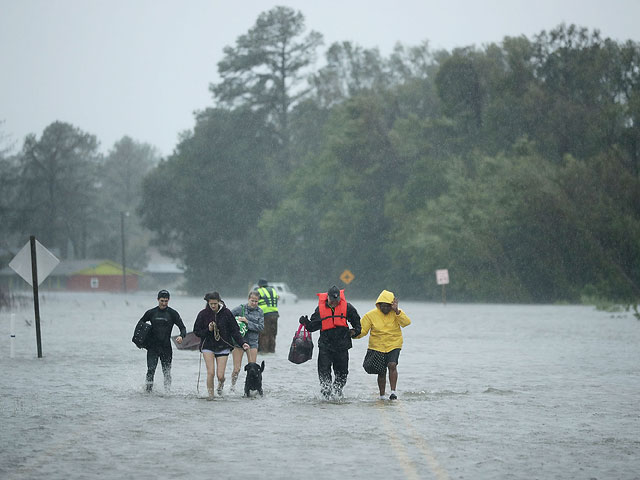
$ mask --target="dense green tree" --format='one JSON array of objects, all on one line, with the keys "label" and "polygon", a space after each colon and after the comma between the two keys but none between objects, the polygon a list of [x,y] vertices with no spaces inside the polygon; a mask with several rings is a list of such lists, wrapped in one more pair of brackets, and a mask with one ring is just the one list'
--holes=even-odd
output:
[{"label": "dense green tree", "polygon": [[626,157],[623,162],[628,170],[632,172],[636,177],[640,176],[640,44],[628,40],[619,50],[618,58],[621,66],[614,78],[618,82],[620,94],[619,100],[624,110],[624,130],[622,134],[621,144],[625,150]]},{"label": "dense green tree", "polygon": [[558,181],[574,209],[565,213],[568,221],[575,225],[583,241],[589,248],[588,253],[579,259],[582,270],[587,271],[589,275],[583,275],[573,280],[584,289],[589,284],[592,293],[615,300],[628,300],[640,297],[640,244],[638,240],[640,232],[640,183],[637,178],[625,168],[623,161],[611,151],[583,162],[579,162],[568,156],[558,174]]},{"label": "dense green tree", "polygon": [[500,45],[492,44],[485,47],[484,52],[476,60],[486,95],[482,115],[482,127],[477,144],[487,153],[491,155],[512,151],[514,145],[535,131],[527,115],[528,107],[525,100],[532,88],[535,92],[535,83],[533,61],[534,47],[526,37],[506,38]]},{"label": "dense green tree", "polygon": [[5,260],[5,255],[10,261],[11,249],[16,243],[14,238],[16,233],[9,227],[14,222],[18,212],[16,210],[18,202],[17,190],[19,174],[19,170],[16,157],[11,154],[11,150],[9,143],[8,136],[4,134],[1,128],[4,122],[0,122],[0,184],[3,186],[0,189],[0,225],[4,226],[0,230],[0,261]]},{"label": "dense green tree", "polygon": [[[506,38],[502,44],[430,54],[425,47],[408,55],[401,47],[387,60],[346,43],[332,45],[326,66],[313,78],[320,110],[307,105],[306,112],[330,112],[318,135],[305,135],[316,143],[305,157],[308,167],[293,174],[288,194],[277,209],[266,211],[260,225],[268,245],[264,257],[272,268],[309,286],[310,278],[331,276],[347,263],[367,280],[373,277],[372,255],[388,281],[400,283],[413,294],[435,286],[433,270],[448,266],[456,272],[455,293],[467,300],[551,301],[559,299],[576,300],[587,286],[608,296],[633,294],[636,281],[634,270],[626,267],[636,258],[633,240],[620,249],[606,239],[620,237],[623,227],[635,231],[634,199],[606,192],[594,181],[594,197],[575,199],[566,173],[582,165],[593,175],[596,166],[633,164],[632,156],[614,146],[621,141],[632,152],[633,81],[619,81],[634,76],[630,51],[623,54],[617,43],[562,25],[552,38],[542,35],[532,42],[524,37]],[[329,253],[335,239],[328,212],[339,210],[352,235],[343,237],[338,252]],[[593,179],[582,171],[578,181],[590,184]],[[548,84],[553,77],[573,87]],[[624,171],[616,169],[611,178],[620,179]],[[595,164],[588,159],[598,155],[605,160]],[[616,218],[615,227],[607,226],[606,218]],[[277,254],[281,249],[289,252],[285,260]],[[601,86],[591,78],[605,79]],[[610,206],[620,201],[618,212]],[[358,282],[349,287],[358,292]],[[365,238],[375,232],[375,239]]]},{"label": "dense green tree", "polygon": [[99,158],[97,151],[98,143],[96,137],[66,123],[54,122],[45,128],[39,140],[32,134],[27,136],[19,156],[20,168],[18,184],[18,209],[20,214],[13,226],[16,231],[24,235],[34,234],[40,241],[63,257],[85,258],[95,224],[98,211],[97,202],[97,169]]},{"label": "dense green tree", "polygon": [[323,107],[330,107],[357,95],[371,91],[384,91],[389,86],[390,78],[384,61],[377,48],[365,49],[350,42],[333,43],[326,51],[326,65],[310,77],[310,81],[318,101]]},{"label": "dense green tree", "polygon": [[155,233],[155,242],[169,252],[177,256],[185,264],[188,289],[194,293],[215,289],[231,289],[236,293],[242,291],[256,276],[256,256],[261,255],[260,238],[255,236],[258,220],[262,209],[272,204],[274,193],[266,175],[267,163],[277,146],[275,136],[266,126],[264,117],[247,109],[228,110],[208,109],[198,115],[194,131],[180,142],[173,154],[161,163],[143,181],[143,198],[140,210],[144,225]]},{"label": "dense green tree", "polygon": [[343,270],[350,268],[359,280],[350,285],[353,292],[370,292],[384,286],[385,276],[378,273],[389,268],[388,257],[384,250],[384,242],[388,229],[384,206],[386,195],[399,180],[394,169],[397,163],[389,137],[390,126],[374,96],[361,96],[348,100],[334,111],[325,128],[327,139],[324,151],[308,159],[308,165],[295,172],[289,180],[287,196],[276,209],[265,212],[260,224],[262,237],[266,240],[265,254],[261,259],[267,269],[295,279],[295,283],[311,290],[326,288],[325,283],[337,280]]},{"label": "dense green tree", "polygon": [[228,46],[224,48],[224,57],[218,64],[218,71],[222,81],[216,84],[211,84],[210,89],[216,99],[220,104],[232,107],[247,106],[267,116],[275,126],[281,144],[280,168],[289,168],[291,159],[289,154],[290,124],[289,116],[292,108],[309,93],[304,84],[309,67],[315,59],[316,50],[322,43],[322,35],[313,30],[303,37],[305,30],[305,23],[303,14],[288,7],[279,6],[261,14],[255,24],[247,33],[238,37],[234,47]]},{"label": "dense green tree", "polygon": [[325,152],[310,165],[297,171],[290,180],[290,194],[280,204],[277,209],[265,211],[260,221],[260,234],[265,246],[258,260],[263,270],[292,282],[302,292],[311,293],[324,290],[332,283],[340,284],[339,276],[346,269],[350,269],[358,279],[350,285],[350,291],[357,294],[365,292],[369,294],[375,289],[383,288],[385,268],[389,265],[382,247],[385,233],[383,213],[380,209],[382,201],[371,206],[361,194],[367,182],[362,181],[352,182],[359,177],[353,167],[342,164],[338,158],[329,152]]},{"label": "dense green tree", "polygon": [[0,167],[2,187],[0,190],[0,225],[4,226],[0,230],[0,250],[7,251],[13,246],[12,241],[14,234],[10,226],[15,220],[19,213],[19,200],[17,188],[19,183],[19,170],[17,164],[16,159],[10,156],[5,158],[0,156]]},{"label": "dense green tree", "polygon": [[115,209],[125,211],[131,211],[138,205],[141,195],[141,184],[144,177],[159,161],[159,155],[155,148],[149,144],[137,142],[128,136],[124,137],[116,142],[104,159],[100,172],[102,190],[106,192]]},{"label": "dense green tree", "polygon": [[124,215],[124,227],[126,247],[126,265],[136,268],[143,268],[147,261],[147,254],[150,238],[149,231],[143,228],[136,210],[142,199],[142,179],[159,161],[158,153],[151,145],[137,142],[126,135],[114,144],[99,167],[100,185],[100,204],[104,211],[100,218],[102,231],[94,240],[91,247],[92,256],[102,258],[121,259],[121,215]]},{"label": "dense green tree", "polygon": [[535,73],[541,92],[534,99],[539,108],[538,121],[543,114],[544,120],[535,123],[541,141],[540,146],[541,152],[560,161],[567,152],[578,158],[586,158],[595,154],[605,145],[614,142],[622,127],[621,109],[617,106],[618,84],[606,80],[609,75],[619,69],[615,53],[617,46],[600,38],[599,31],[590,32],[583,28],[563,25],[549,32],[543,32],[536,37],[534,57]]},{"label": "dense green tree", "polygon": [[[325,129],[326,125],[331,113],[330,109],[325,108],[309,99],[298,104],[291,112],[290,135],[291,140],[290,147],[290,155],[294,165],[304,165],[308,163],[308,159],[318,154],[324,149],[327,139]],[[290,171],[285,169],[281,169],[285,177],[289,175]]]},{"label": "dense green tree", "polygon": [[438,292],[432,272],[439,268],[448,268],[452,277],[451,296],[462,300],[546,302],[561,300],[577,301],[588,285],[591,290],[609,298],[631,298],[638,293],[638,274],[635,264],[640,251],[637,241],[630,239],[622,244],[612,240],[623,238],[622,231],[637,232],[640,224],[632,209],[618,208],[638,196],[638,184],[627,176],[624,193],[619,190],[622,170],[602,161],[598,171],[568,157],[564,168],[560,169],[538,156],[485,158],[479,162],[478,174],[472,179],[462,174],[451,173],[448,192],[433,200],[410,216],[400,217],[394,225],[392,237],[399,245],[392,252],[395,261],[411,266],[410,270],[415,278],[424,278],[424,289],[437,299]]},{"label": "dense green tree", "polygon": [[577,27],[562,25],[549,32],[543,32],[531,40],[524,37],[507,38],[499,45],[491,44],[480,50],[473,48],[457,49],[449,56],[440,56],[436,82],[444,113],[455,121],[468,151],[482,151],[492,155],[510,150],[523,139],[531,140],[541,154],[560,163],[565,153],[584,160],[601,152],[608,146],[623,142],[628,149],[630,166],[635,164],[634,124],[631,120],[633,113],[633,85],[638,85],[638,47],[632,43],[621,45],[609,39],[601,38],[599,32]]},{"label": "dense green tree", "polygon": [[390,106],[405,113],[418,111],[425,115],[433,114],[437,109],[437,97],[432,78],[437,70],[435,61],[426,42],[416,47],[406,47],[398,42],[389,58],[383,58],[377,48],[366,49],[349,42],[333,43],[326,52],[326,65],[313,74],[310,80],[317,102],[325,108],[331,107],[356,96],[376,94],[381,100],[390,95],[387,101]]},{"label": "dense green tree", "polygon": [[438,69],[438,59],[442,52],[433,53],[429,50],[428,43],[426,42],[414,47],[406,47],[398,42],[386,63],[390,74],[393,79],[391,88],[384,95],[388,100],[389,107],[394,110],[396,117],[401,117],[415,116],[421,119],[436,119],[442,117],[441,104],[437,91],[435,80]]},{"label": "dense green tree", "polygon": [[626,127],[622,135],[621,144],[625,147],[626,153],[625,162],[628,168],[635,176],[640,178],[640,81],[630,96],[626,105]]},{"label": "dense green tree", "polygon": [[[254,28],[238,39],[219,65],[223,82],[210,86],[218,102],[231,110],[213,109],[199,115],[194,132],[184,137],[175,152],[146,178],[141,213],[161,244],[173,249],[186,266],[192,292],[218,285],[241,288],[260,274],[292,282],[300,292],[311,293],[328,287],[346,267],[356,274],[350,294],[372,296],[381,288],[392,288],[420,298],[439,298],[433,270],[448,267],[453,281],[448,289],[455,300],[533,302],[577,301],[586,293],[627,300],[640,296],[639,248],[636,235],[640,232],[639,154],[640,90],[639,47],[633,42],[621,44],[576,26],[563,26],[530,39],[520,36],[483,46],[431,52],[426,42],[413,48],[398,45],[386,59],[375,49],[364,49],[348,42],[337,42],[327,50],[326,64],[310,77],[311,95],[302,86],[320,36],[302,42],[302,15],[280,6],[260,16]],[[254,195],[237,197],[242,179],[255,173]],[[242,261],[247,252],[260,252],[248,267]],[[249,232],[240,239],[219,226],[237,232]],[[277,55],[295,44],[291,57]],[[297,54],[301,55],[298,63],[283,62]],[[207,172],[215,172],[216,182],[211,182]]]},{"label": "dense green tree", "polygon": [[459,120],[461,124],[465,129],[464,133],[468,135],[482,126],[484,101],[486,94],[478,68],[475,52],[468,49],[455,50],[453,55],[441,64],[436,76],[435,81],[445,114]]},{"label": "dense green tree", "polygon": [[390,72],[395,80],[392,84],[399,85],[415,79],[420,79],[429,77],[435,74],[437,67],[436,56],[430,49],[428,41],[425,41],[416,46],[406,46],[401,43],[397,43],[394,48],[386,63]]}]

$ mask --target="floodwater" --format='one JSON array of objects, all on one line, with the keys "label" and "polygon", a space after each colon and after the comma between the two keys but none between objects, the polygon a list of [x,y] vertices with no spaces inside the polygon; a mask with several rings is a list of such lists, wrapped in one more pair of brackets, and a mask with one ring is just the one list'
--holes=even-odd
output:
[{"label": "floodwater", "polygon": [[[276,354],[258,355],[265,362],[264,397],[242,398],[242,388],[229,392],[231,359],[227,367],[227,385],[223,396],[210,403],[199,398],[206,393],[203,363],[198,393],[199,352],[174,350],[172,391],[164,394],[160,365],[156,373],[156,388],[152,394],[143,393],[147,357],[130,342],[134,326],[145,310],[156,305],[155,294],[43,294],[41,302],[43,359],[37,356],[32,304],[15,310],[15,358],[9,358],[10,311],[0,312],[0,479],[242,478],[491,479],[640,479],[640,322],[629,313],[609,314],[584,306],[445,305],[414,302],[400,302],[413,323],[403,330],[405,341],[399,361],[398,402],[378,401],[376,377],[367,375],[361,366],[368,340],[358,340],[351,351],[350,372],[343,402],[321,400],[316,372],[317,346],[312,360],[299,366],[287,361],[288,348],[300,315],[312,313],[316,303],[310,299],[281,307]],[[189,332],[204,301],[198,298],[174,296],[169,304],[180,312]],[[362,315],[373,306],[371,301],[352,301]],[[231,308],[242,299],[225,299]]]}]

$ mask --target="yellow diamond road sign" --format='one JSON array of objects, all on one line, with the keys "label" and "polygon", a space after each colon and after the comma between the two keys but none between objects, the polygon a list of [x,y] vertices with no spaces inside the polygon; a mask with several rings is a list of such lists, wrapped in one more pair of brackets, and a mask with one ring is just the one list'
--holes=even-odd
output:
[{"label": "yellow diamond road sign", "polygon": [[350,283],[354,280],[355,276],[354,275],[350,270],[346,269],[340,276],[340,280],[346,284]]}]

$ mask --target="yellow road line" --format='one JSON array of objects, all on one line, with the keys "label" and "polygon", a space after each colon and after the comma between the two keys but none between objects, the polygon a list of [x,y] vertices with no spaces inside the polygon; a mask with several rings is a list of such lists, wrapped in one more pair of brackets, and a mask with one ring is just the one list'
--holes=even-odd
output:
[{"label": "yellow road line", "polygon": [[403,405],[401,403],[397,406],[399,407],[405,424],[415,442],[417,447],[421,450],[437,480],[449,480],[449,475],[439,462],[437,458],[425,440],[415,431]]},{"label": "yellow road line", "polygon": [[405,447],[399,438],[395,430],[384,405],[379,402],[376,406],[382,411],[382,421],[384,430],[389,438],[394,452],[399,461],[400,465],[404,471],[406,478],[411,479],[419,480],[420,478],[416,464],[410,459]]},{"label": "yellow road line", "polygon": [[413,440],[413,444],[422,454],[427,464],[437,480],[449,480],[449,475],[439,462],[436,456],[427,443],[416,431],[412,426],[411,422],[404,408],[400,402],[393,404],[401,411],[402,422],[392,422],[390,416],[392,414],[387,411],[390,406],[379,401],[375,406],[383,412],[381,416],[383,427],[389,437],[393,450],[399,461],[407,479],[418,479],[424,477],[419,474],[419,468],[409,455],[406,446],[400,439],[398,428],[405,428],[410,434]]}]

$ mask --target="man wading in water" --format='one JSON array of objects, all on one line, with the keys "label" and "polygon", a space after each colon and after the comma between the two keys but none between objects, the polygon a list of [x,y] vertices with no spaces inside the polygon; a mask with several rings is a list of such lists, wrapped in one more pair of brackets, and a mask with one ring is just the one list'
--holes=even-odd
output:
[{"label": "man wading in water", "polygon": [[159,358],[164,376],[164,386],[166,391],[170,390],[171,380],[172,348],[170,339],[172,330],[175,324],[180,330],[180,336],[176,337],[176,342],[180,344],[187,333],[183,322],[178,312],[168,306],[170,295],[167,290],[159,290],[157,298],[158,302],[158,306],[147,311],[145,313],[138,323],[150,322],[152,326],[147,347],[147,358],[146,391],[151,392],[153,387],[154,377]]},{"label": "man wading in water", "polygon": [[[310,332],[320,330],[318,362],[317,366],[322,395],[328,399],[332,394],[339,398],[343,396],[343,389],[347,381],[349,360],[349,350],[352,346],[351,338],[360,334],[361,328],[359,315],[355,307],[346,301],[344,291],[333,285],[326,293],[318,293],[319,300],[318,305],[310,319],[305,316],[300,317],[299,323],[304,325]],[[335,379],[332,385],[332,366],[335,373]],[[347,322],[351,324],[351,329]]]},{"label": "man wading in water", "polygon": [[258,351],[262,353],[275,353],[277,329],[277,322],[279,317],[278,306],[278,294],[274,287],[268,286],[267,280],[261,279],[258,282],[258,287],[257,291],[260,296],[258,305],[262,310],[264,314],[264,329],[259,335]]}]

